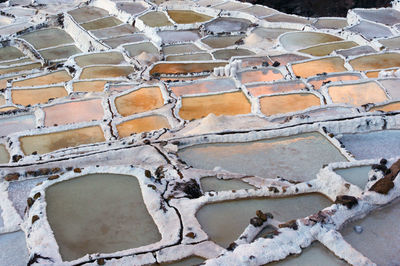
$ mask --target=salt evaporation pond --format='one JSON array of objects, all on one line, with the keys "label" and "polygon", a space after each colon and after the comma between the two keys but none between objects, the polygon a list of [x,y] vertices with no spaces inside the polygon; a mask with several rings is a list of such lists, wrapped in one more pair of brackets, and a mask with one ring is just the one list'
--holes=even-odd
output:
[{"label": "salt evaporation pond", "polygon": [[200,180],[202,189],[204,192],[209,191],[226,191],[230,190],[249,189],[254,189],[254,187],[244,182],[239,179],[235,179],[225,180],[219,179],[215,177],[205,177]]},{"label": "salt evaporation pond", "polygon": [[192,146],[183,149],[178,152],[179,156],[186,162],[193,167],[211,170],[216,167],[220,167],[225,170],[246,175],[254,175],[267,178],[275,178],[279,176],[288,179],[303,181],[314,179],[316,174],[323,165],[331,162],[346,161],[346,158],[326,139],[318,133],[309,133],[288,137],[277,138],[244,143],[224,143],[204,144]]},{"label": "salt evaporation pond", "polygon": [[198,212],[196,216],[203,229],[208,235],[210,239],[225,248],[231,243],[236,240],[248,225],[251,218],[256,216],[256,211],[271,212],[276,220],[284,222],[294,219],[305,217],[315,213],[333,204],[329,199],[320,194],[314,193],[295,197],[279,198],[271,198],[247,199],[221,202],[209,204],[202,207]]},{"label": "salt evaporation pond", "polygon": [[0,265],[24,266],[27,264],[28,258],[28,251],[26,247],[25,236],[24,232],[20,231],[9,233],[0,235]]},{"label": "salt evaporation pond", "polygon": [[[394,266],[399,264],[400,260],[400,228],[399,224],[400,216],[400,201],[397,199],[389,205],[379,210],[377,210],[371,213],[365,218],[350,223],[345,226],[341,232],[345,240],[364,255],[369,258],[378,265],[383,266]],[[358,233],[354,230],[354,226],[362,226],[362,232]]]},{"label": "salt evaporation pond", "polygon": [[347,181],[355,185],[356,185],[362,189],[364,189],[366,185],[368,182],[368,174],[371,170],[371,166],[362,166],[358,167],[355,167],[339,169],[335,169],[334,171],[343,178]]},{"label": "salt evaporation pond", "polygon": [[400,130],[386,130],[380,131],[366,133],[350,134],[344,134],[339,140],[344,144],[346,149],[352,153],[357,160],[380,158],[391,158],[399,156],[400,144]]},{"label": "salt evaporation pond", "polygon": [[79,258],[86,254],[101,253],[109,253],[155,243],[161,239],[159,232],[144,204],[140,187],[136,178],[132,176],[109,174],[93,174],[76,178],[56,184],[48,188],[46,192],[47,212],[48,219],[60,249],[61,256],[67,261]]},{"label": "salt evaporation pond", "polygon": [[335,256],[334,254],[321,244],[315,241],[308,247],[304,249],[301,254],[297,255],[292,255],[283,260],[267,264],[265,265],[272,266],[294,266],[313,265],[336,266],[340,266],[349,265],[344,261]]},{"label": "salt evaporation pond", "polygon": [[204,259],[194,256],[190,257],[189,258],[174,262],[166,263],[162,263],[158,265],[167,266],[189,266],[198,265],[204,262]]}]

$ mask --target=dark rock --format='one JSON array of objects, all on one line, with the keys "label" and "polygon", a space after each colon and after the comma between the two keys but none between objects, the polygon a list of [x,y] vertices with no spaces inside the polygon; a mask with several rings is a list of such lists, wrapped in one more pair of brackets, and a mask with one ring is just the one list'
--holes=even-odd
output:
[{"label": "dark rock", "polygon": [[269,191],[276,193],[279,193],[279,190],[275,187],[269,187]]},{"label": "dark rock", "polygon": [[394,185],[393,181],[389,178],[384,177],[384,178],[379,179],[369,190],[369,191],[373,191],[378,193],[387,195],[390,190],[394,187]]},{"label": "dark rock", "polygon": [[374,191],[381,194],[388,194],[389,191],[394,187],[394,183],[393,182],[399,173],[400,171],[400,160],[399,160],[393,164],[386,172],[387,174],[383,178],[379,180],[368,190],[373,191]]},{"label": "dark rock", "polygon": [[27,200],[27,205],[29,208],[34,204],[34,200],[30,197],[28,197]]},{"label": "dark rock", "polygon": [[37,192],[34,196],[33,198],[36,200],[39,198],[40,198],[41,194],[40,192]]},{"label": "dark rock", "polygon": [[261,219],[261,220],[265,222],[265,220],[266,222],[268,218],[267,214],[263,213],[261,210],[257,210],[256,213],[257,217]]},{"label": "dark rock", "polygon": [[12,158],[12,162],[17,162],[21,160],[22,158],[22,156],[20,155],[13,155]]},{"label": "dark rock", "polygon": [[149,170],[145,170],[145,175],[147,178],[151,178],[151,172]]},{"label": "dark rock", "polygon": [[350,209],[358,204],[358,199],[352,196],[346,195],[340,195],[336,197],[335,204],[340,204],[345,206],[349,209]]},{"label": "dark rock", "polygon": [[272,64],[273,67],[277,67],[280,66],[280,62],[276,61]]},{"label": "dark rock", "polygon": [[48,180],[54,180],[59,178],[61,176],[57,175],[53,175],[49,177]]},{"label": "dark rock", "polygon": [[8,174],[3,178],[7,181],[14,181],[19,179],[20,175],[19,173],[11,173],[9,174]]},{"label": "dark rock", "polygon": [[32,224],[34,224],[38,219],[39,221],[39,216],[35,215],[32,217]]},{"label": "dark rock", "polygon": [[47,168],[40,168],[42,169],[38,169],[38,175],[43,175],[41,176],[46,175],[47,175],[51,173],[51,170]]},{"label": "dark rock", "polygon": [[298,226],[296,220],[291,220],[291,221],[279,225],[279,228],[290,228],[294,230],[297,230],[298,228]]},{"label": "dark rock", "polygon": [[51,171],[52,173],[56,173],[61,171],[62,170],[58,167],[54,168],[52,168]]},{"label": "dark rock", "polygon": [[202,195],[199,184],[194,180],[192,179],[184,185],[183,190],[188,196],[188,198],[198,198]]},{"label": "dark rock", "polygon": [[382,171],[384,173],[389,169],[383,164],[375,164],[374,165],[373,164],[371,168],[373,168],[371,169]]},{"label": "dark rock", "polygon": [[228,251],[233,251],[238,245],[234,242],[230,244],[227,248]]},{"label": "dark rock", "polygon": [[102,258],[98,259],[97,260],[97,264],[100,265],[105,265],[105,260]]},{"label": "dark rock", "polygon": [[196,234],[194,232],[190,232],[186,234],[186,238],[187,237],[194,239],[196,236]]},{"label": "dark rock", "polygon": [[254,217],[250,219],[250,224],[251,224],[255,227],[259,227],[263,225],[264,221],[260,218],[258,217]]},{"label": "dark rock", "polygon": [[76,173],[81,173],[81,169],[79,168],[75,168],[73,171]]},{"label": "dark rock", "polygon": [[155,190],[157,189],[155,185],[149,184],[147,186],[152,189]]},{"label": "dark rock", "polygon": [[380,161],[381,166],[382,165],[386,165],[388,161],[384,158],[383,157]]},{"label": "dark rock", "polygon": [[155,174],[158,179],[161,179],[165,177],[164,172],[164,167],[162,166],[160,166],[156,169]]}]

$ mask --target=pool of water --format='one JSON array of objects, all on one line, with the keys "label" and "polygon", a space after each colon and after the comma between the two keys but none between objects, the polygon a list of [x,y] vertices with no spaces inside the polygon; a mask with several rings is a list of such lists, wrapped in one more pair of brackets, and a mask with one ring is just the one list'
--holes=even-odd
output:
[{"label": "pool of water", "polygon": [[108,12],[105,10],[97,7],[91,6],[85,6],[87,7],[83,7],[69,11],[68,12],[74,19],[77,23],[82,23],[93,20],[108,16]]},{"label": "pool of water", "polygon": [[59,83],[66,82],[72,79],[72,78],[68,73],[67,71],[63,70],[59,71],[48,74],[35,77],[13,82],[12,85],[14,87],[29,87],[46,85]]},{"label": "pool of water", "polygon": [[384,131],[371,132],[367,133],[349,134],[344,134],[339,140],[346,146],[344,147],[354,155],[356,159],[361,160],[365,159],[382,158],[390,158],[399,156],[400,144],[398,140],[400,136],[400,130],[382,130]]},{"label": "pool of water", "polygon": [[0,237],[0,262],[4,265],[23,266],[27,265],[29,258],[28,250],[27,250],[24,232],[18,231],[13,233],[1,234]]},{"label": "pool of water", "polygon": [[381,54],[367,55],[359,57],[355,59],[349,61],[350,65],[352,66],[354,70],[362,71],[379,69],[383,69],[395,67],[400,67],[400,54],[396,53],[384,53],[386,54]]},{"label": "pool of water", "polygon": [[214,33],[215,34],[226,32],[241,32],[245,31],[250,25],[252,23],[248,20],[244,19],[227,17],[222,17],[224,18],[217,18],[205,24],[205,28],[206,30]]},{"label": "pool of water", "polygon": [[314,106],[318,106],[321,104],[319,98],[313,94],[308,93],[297,93],[293,94],[281,95],[261,97],[260,100],[260,104],[261,112],[268,116],[277,114],[281,114],[300,111]]},{"label": "pool of water", "polygon": [[375,82],[363,82],[365,83],[349,84],[348,85],[330,86],[328,89],[330,95],[334,103],[345,103],[356,106],[360,106],[364,104],[371,103],[378,103],[386,101],[388,99],[385,93],[381,87]]},{"label": "pool of water", "polygon": [[252,86],[247,86],[248,91],[254,96],[267,95],[277,93],[281,93],[305,89],[306,87],[304,83],[299,81],[285,81],[283,82],[274,82],[273,84],[269,84]]},{"label": "pool of water", "polygon": [[48,220],[53,231],[60,250],[61,255],[64,260],[71,260],[79,258],[86,254],[101,253],[108,253],[138,247],[159,241],[161,237],[155,225],[144,204],[140,187],[136,178],[132,176],[109,174],[91,174],[59,183],[48,188],[46,192],[47,212]]},{"label": "pool of water", "polygon": [[86,30],[96,30],[100,29],[105,28],[121,25],[122,23],[123,22],[115,17],[111,16],[109,17],[101,18],[91,21],[80,24],[80,26],[84,28]]},{"label": "pool of water", "polygon": [[279,80],[284,78],[280,71],[275,69],[265,68],[267,69],[255,70],[248,71],[242,72],[237,74],[241,82],[245,84],[247,83],[258,82],[267,82]]},{"label": "pool of water", "polygon": [[361,79],[361,75],[359,74],[332,74],[334,75],[324,76],[319,76],[311,78],[307,81],[308,83],[312,85],[315,90],[319,90],[326,82],[333,82],[344,81],[357,80]]},{"label": "pool of water", "polygon": [[247,175],[255,175],[268,178],[275,178],[278,176],[288,179],[303,181],[314,179],[322,166],[327,163],[343,161],[347,161],[343,155],[327,140],[323,136],[318,133],[307,133],[289,137],[285,137],[242,143],[222,143],[194,145],[183,149],[178,152],[179,157],[193,167],[198,168],[211,170],[217,167],[236,173]]},{"label": "pool of water", "polygon": [[271,212],[278,221],[287,221],[308,216],[317,212],[333,204],[330,200],[319,194],[310,194],[300,196],[283,198],[270,198],[248,199],[221,202],[209,204],[202,207],[196,214],[198,220],[202,228],[208,235],[212,241],[225,248],[239,237],[244,230],[249,224],[251,218],[256,216],[256,211]]},{"label": "pool of water", "polygon": [[36,127],[36,119],[34,115],[22,115],[18,116],[14,116],[6,118],[0,119],[0,137],[7,136],[10,134],[26,130],[33,129]]},{"label": "pool of water", "polygon": [[80,78],[83,79],[106,78],[125,77],[134,72],[134,68],[131,66],[95,66],[91,67],[87,67],[83,69]]},{"label": "pool of water", "polygon": [[313,265],[336,266],[350,265],[344,261],[335,256],[336,255],[320,243],[315,241],[308,247],[304,249],[301,254],[297,255],[292,255],[283,260],[267,264],[265,265],[272,266],[290,266]]},{"label": "pool of water", "polygon": [[212,48],[216,49],[217,48],[225,48],[233,45],[238,41],[245,37],[245,35],[236,35],[232,36],[208,36],[202,39],[201,41]]},{"label": "pool of water", "polygon": [[217,80],[195,81],[195,82],[183,85],[178,85],[174,86],[174,85],[170,87],[173,92],[176,96],[188,95],[206,93],[223,91],[227,91],[236,90],[236,86],[234,80],[232,79],[215,79]]},{"label": "pool of water", "polygon": [[301,63],[296,63],[291,66],[295,75],[305,78],[319,74],[326,73],[342,72],[346,72],[348,70],[344,66],[344,60],[339,57],[328,57],[330,58],[318,59],[309,61]]},{"label": "pool of water", "polygon": [[105,52],[103,53],[98,53],[88,54],[80,56],[74,58],[75,62],[81,67],[84,67],[90,65],[106,64],[115,65],[123,63],[125,61],[121,53],[117,52]]},{"label": "pool of water", "polygon": [[326,44],[323,44],[304,49],[298,51],[300,52],[308,54],[315,56],[325,56],[329,55],[334,51],[344,49],[348,49],[353,47],[358,46],[358,44],[354,42],[350,41],[343,41],[339,42],[334,42]]},{"label": "pool of water", "polygon": [[358,167],[355,167],[339,169],[335,169],[334,171],[343,178],[347,181],[355,185],[356,185],[362,189],[364,189],[366,185],[368,182],[368,174],[371,170],[371,166],[362,166]]},{"label": "pool of water", "polygon": [[226,191],[231,190],[250,189],[254,189],[254,187],[246,183],[239,179],[227,179],[225,180],[219,179],[215,177],[202,177],[200,183],[201,181],[201,186],[203,191],[205,192],[210,191]]},{"label": "pool of water", "polygon": [[143,112],[148,111],[162,107],[164,104],[164,100],[159,87],[144,87],[146,88],[141,88],[130,93],[120,96],[115,99],[115,105],[119,113],[123,116],[128,116],[134,114]]},{"label": "pool of water", "polygon": [[282,35],[279,39],[279,41],[284,48],[289,51],[293,51],[311,46],[317,45],[319,44],[333,42],[338,41],[342,41],[343,39],[333,35],[323,33],[313,32],[289,32]]},{"label": "pool of water", "polygon": [[107,82],[106,80],[98,80],[94,81],[79,81],[73,82],[73,90],[76,92],[102,92],[104,91],[104,87]]},{"label": "pool of water", "polygon": [[10,158],[9,154],[7,150],[3,144],[0,144],[0,163],[4,164],[9,162]]},{"label": "pool of water", "polygon": [[55,60],[66,59],[73,55],[83,52],[81,50],[74,45],[69,45],[67,46],[58,47],[54,48],[50,48],[45,50],[39,50],[40,55],[41,54],[44,59],[49,60]]},{"label": "pool of water", "polygon": [[146,14],[139,17],[144,23],[145,24],[150,27],[154,27],[171,26],[173,25],[169,20],[165,13],[156,11],[147,13]]},{"label": "pool of water", "polygon": [[[400,202],[398,199],[396,201],[380,210],[375,211],[371,213],[365,218],[347,224],[341,231],[341,233],[346,241],[350,243],[353,247],[378,265],[387,266],[391,266],[398,265],[400,258],[400,227],[397,225],[400,218],[400,210],[399,206]],[[355,232],[354,226],[361,226],[363,230],[361,234]]]},{"label": "pool of water", "polygon": [[92,100],[79,101],[73,102],[69,102],[55,105],[43,108],[43,110],[45,113],[45,118],[44,122],[45,126],[52,126],[55,124],[60,125],[74,123],[85,122],[89,122],[95,120],[99,120],[103,118],[104,114],[102,103],[102,99],[94,99]]},{"label": "pool of water", "polygon": [[21,147],[23,151],[26,155],[29,155],[36,151],[39,154],[43,154],[51,152],[59,149],[78,146],[83,144],[87,144],[106,141],[105,140],[102,129],[98,126],[92,126],[88,127],[70,130],[38,135],[20,137]]},{"label": "pool of water", "polygon": [[251,104],[243,93],[240,90],[239,92],[223,93],[223,94],[192,97],[182,97],[182,105],[179,111],[179,115],[181,118],[186,120],[197,119],[204,117],[211,113],[212,113],[218,116],[221,115],[231,115],[246,114],[251,112]]},{"label": "pool of water", "polygon": [[168,10],[168,14],[170,18],[174,21],[179,24],[191,24],[199,22],[204,22],[209,20],[213,18],[213,17],[203,14],[189,10]]},{"label": "pool of water", "polygon": [[158,115],[151,115],[153,116],[148,116],[127,121],[117,125],[117,128],[119,136],[123,138],[123,137],[127,137],[131,135],[131,134],[135,134],[143,132],[147,132],[155,130],[158,130],[162,128],[170,128],[170,125],[168,121],[164,116]]},{"label": "pool of water", "polygon": [[371,111],[382,110],[380,111],[388,112],[400,110],[400,102],[393,102],[395,103],[391,103],[386,105],[380,106],[378,106],[371,108]]},{"label": "pool of water", "polygon": [[231,57],[240,56],[245,56],[254,55],[254,52],[251,51],[246,49],[237,48],[235,49],[223,49],[213,52],[215,59],[224,60],[230,60]]},{"label": "pool of water", "polygon": [[31,105],[42,104],[47,102],[51,99],[61,98],[69,95],[63,86],[57,86],[55,87],[51,87],[36,89],[22,89],[14,90],[16,89],[11,90],[12,103],[26,106]]},{"label": "pool of water", "polygon": [[65,32],[64,30],[56,28],[49,28],[47,29],[39,30],[27,33],[19,37],[25,40],[31,44],[37,49],[41,49],[60,45],[65,44],[73,43],[74,42],[70,35]]}]

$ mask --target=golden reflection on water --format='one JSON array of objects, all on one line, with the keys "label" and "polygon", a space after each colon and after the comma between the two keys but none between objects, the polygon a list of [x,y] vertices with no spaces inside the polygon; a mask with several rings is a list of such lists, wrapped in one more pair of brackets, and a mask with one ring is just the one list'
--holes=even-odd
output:
[{"label": "golden reflection on water", "polygon": [[105,141],[104,135],[102,130],[100,126],[91,126],[88,127],[64,131],[52,133],[35,135],[31,136],[26,136],[20,137],[21,147],[23,151],[26,155],[29,155],[36,151],[39,154],[43,154],[47,153],[64,148],[78,146],[83,144],[87,144]]},{"label": "golden reflection on water", "polygon": [[211,113],[217,115],[231,115],[246,114],[251,112],[251,105],[245,96],[241,91],[239,92],[227,93],[215,95],[211,95],[194,97],[182,97],[182,106],[179,111],[180,117],[186,120],[197,119],[204,117]]},{"label": "golden reflection on water", "polygon": [[170,126],[167,119],[163,116],[159,115],[151,115],[153,116],[149,116],[135,119],[124,122],[118,125],[117,124],[117,128],[119,136],[123,138],[135,133],[147,132],[160,129],[163,128],[170,128]]},{"label": "golden reflection on water", "polygon": [[115,100],[115,105],[119,113],[123,116],[128,116],[134,114],[152,110],[162,107],[164,104],[164,100],[159,87],[144,87],[146,88],[141,88],[125,95],[117,97]]},{"label": "golden reflection on water", "polygon": [[260,102],[261,112],[268,116],[277,114],[281,114],[285,113],[294,112],[306,109],[313,106],[320,106],[320,99],[316,96],[312,94],[289,94],[287,95],[280,95],[260,98]]},{"label": "golden reflection on water", "polygon": [[304,78],[324,73],[342,72],[346,72],[348,70],[344,66],[344,60],[339,57],[331,57],[329,58],[319,59],[306,62],[302,63],[293,64],[292,66],[294,74]]},{"label": "golden reflection on water", "polygon": [[11,93],[13,103],[22,105],[26,106],[29,105],[42,104],[48,102],[49,99],[54,98],[59,98],[68,96],[68,94],[64,87],[59,86],[57,87],[52,87],[36,89],[32,89],[12,90]]}]

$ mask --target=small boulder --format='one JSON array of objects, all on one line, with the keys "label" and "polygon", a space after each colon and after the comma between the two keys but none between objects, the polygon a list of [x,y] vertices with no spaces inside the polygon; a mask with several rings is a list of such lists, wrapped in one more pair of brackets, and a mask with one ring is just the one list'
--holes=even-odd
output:
[{"label": "small boulder", "polygon": [[267,214],[263,213],[261,210],[257,210],[256,213],[257,217],[261,219],[261,220],[265,222],[265,220],[266,222],[268,218]]},{"label": "small boulder", "polygon": [[258,217],[254,217],[250,219],[250,224],[251,224],[255,227],[259,227],[263,225],[264,221]]},{"label": "small boulder", "polygon": [[394,184],[391,178],[390,178],[385,177],[380,179],[374,184],[373,184],[369,190],[369,191],[373,191],[382,194],[387,195],[390,190],[394,187]]},{"label": "small boulder", "polygon": [[34,224],[38,219],[39,221],[39,216],[38,215],[34,215],[33,217],[32,215],[32,224]]},{"label": "small boulder", "polygon": [[283,224],[279,224],[279,228],[290,228],[294,230],[297,230],[298,228],[298,226],[296,220],[292,220],[290,221],[289,221]]},{"label": "small boulder", "polygon": [[350,209],[358,204],[358,199],[352,196],[346,195],[340,195],[336,197],[335,204],[340,204],[345,206],[349,209]]},{"label": "small boulder", "polygon": [[19,179],[20,175],[19,173],[11,173],[9,174],[8,174],[3,178],[7,181],[14,181]]}]

